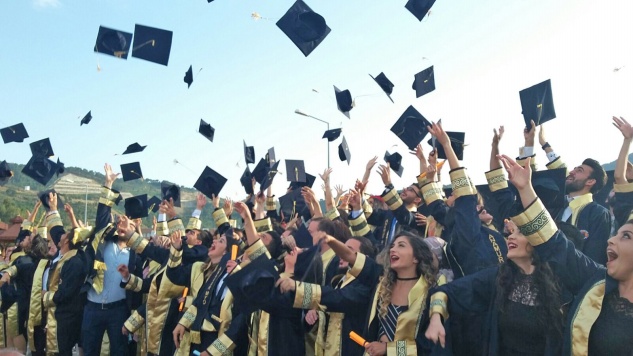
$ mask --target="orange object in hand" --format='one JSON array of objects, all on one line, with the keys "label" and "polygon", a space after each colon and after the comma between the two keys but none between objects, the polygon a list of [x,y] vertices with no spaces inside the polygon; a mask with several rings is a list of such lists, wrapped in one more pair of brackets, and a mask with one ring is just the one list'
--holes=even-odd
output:
[{"label": "orange object in hand", "polygon": [[353,331],[351,331],[349,335],[350,339],[351,339],[359,345],[363,347],[367,344],[366,340],[364,339],[359,335]]},{"label": "orange object in hand", "polygon": [[[447,160],[444,160],[436,164],[436,169],[439,170],[442,168],[446,161]],[[428,173],[424,172],[420,174],[420,178],[425,178],[427,174]]]},{"label": "orange object in hand", "polygon": [[[186,298],[187,295],[189,290],[186,286],[185,289],[184,288],[182,298]],[[179,311],[180,313],[183,309],[185,304],[185,300],[184,300],[180,303],[179,307]]]},{"label": "orange object in hand", "polygon": [[238,252],[238,246],[236,245],[232,245],[231,258],[231,260],[236,260]]}]

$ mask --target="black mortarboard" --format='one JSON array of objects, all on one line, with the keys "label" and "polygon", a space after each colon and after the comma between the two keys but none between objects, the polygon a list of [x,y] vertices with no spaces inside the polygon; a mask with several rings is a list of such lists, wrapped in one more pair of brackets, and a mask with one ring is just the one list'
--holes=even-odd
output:
[{"label": "black mortarboard", "polygon": [[60,194],[55,191],[55,189],[49,189],[38,193],[38,197],[43,206],[47,211],[50,210],[49,201],[49,194],[52,193],[57,194],[57,207],[58,209],[64,206],[64,204],[60,195]]},{"label": "black mortarboard", "polygon": [[322,138],[327,138],[329,142],[331,142],[337,139],[340,135],[342,131],[341,127],[336,129],[333,129],[325,131]]},{"label": "black mortarboard", "polygon": [[594,201],[608,209],[609,209],[607,202],[610,193],[613,188],[614,182],[614,172],[615,171],[611,170],[606,172],[607,177],[607,181],[604,187],[597,193],[593,195],[593,201]]},{"label": "black mortarboard", "polygon": [[338,149],[339,159],[342,161],[347,161],[348,165],[350,164],[351,157],[351,153],[348,145],[344,136],[343,137],[342,142],[339,146]]},{"label": "black mortarboard", "polygon": [[405,143],[410,150],[415,150],[417,145],[421,142],[428,133],[428,127],[432,124],[418,112],[413,106],[409,106],[393,126],[390,130]]},{"label": "black mortarboard", "polygon": [[247,315],[270,304],[275,292],[275,283],[279,278],[279,274],[275,268],[274,261],[266,256],[261,256],[253,260],[242,269],[233,273],[226,277],[225,282],[234,298],[234,304],[239,306],[243,312]]},{"label": "black mortarboard", "polygon": [[370,74],[370,76],[381,88],[393,103],[394,102],[391,96],[393,89],[394,85],[386,76],[382,71],[378,76],[374,77]]},{"label": "black mortarboard", "polygon": [[123,153],[123,155],[127,154],[131,154],[141,152],[148,146],[141,146],[139,143],[135,142],[127,147],[127,148]]},{"label": "black mortarboard", "polygon": [[524,120],[527,127],[531,127],[531,121],[534,121],[536,125],[542,124],[556,117],[553,100],[551,82],[549,79],[545,81],[523,90],[519,91]]},{"label": "black mortarboard", "polygon": [[203,120],[201,118],[199,128],[199,133],[201,134],[210,141],[213,142],[214,135],[215,129],[209,124]]},{"label": "black mortarboard", "polygon": [[171,31],[135,24],[134,40],[132,56],[138,58],[167,66],[169,59],[173,33]]},{"label": "black mortarboard", "polygon": [[278,172],[279,161],[278,161],[273,164],[273,166],[269,168],[260,185],[260,191],[263,191],[269,187],[272,183],[274,179]]},{"label": "black mortarboard", "polygon": [[388,164],[389,162],[389,167],[400,177],[402,176],[403,170],[403,166],[401,165],[402,157],[399,153],[395,152],[396,153],[391,154],[387,151],[385,155],[384,159]]},{"label": "black mortarboard", "polygon": [[147,193],[142,195],[136,196],[129,198],[125,199],[124,205],[125,211],[126,216],[132,219],[143,218],[148,216],[148,206]]},{"label": "black mortarboard", "polygon": [[163,200],[170,201],[170,199],[173,199],[173,204],[176,208],[181,206],[181,202],[180,189],[178,185],[172,183],[164,180],[161,184],[161,195]]},{"label": "black mortarboard", "polygon": [[192,67],[190,64],[190,66],[186,73],[184,77],[184,82],[188,84],[188,89],[190,86],[193,82],[193,74]]},{"label": "black mortarboard", "polygon": [[132,35],[133,34],[101,26],[100,25],[97,37],[96,43],[94,48],[94,52],[110,55],[118,58],[127,59],[128,54],[130,51],[130,47],[132,40]]},{"label": "black mortarboard", "polygon": [[122,196],[118,190],[111,188],[111,191],[116,194],[117,194],[117,197],[115,199],[114,204],[118,206],[121,200],[122,200]]},{"label": "black mortarboard", "polygon": [[420,22],[425,17],[435,2],[435,0],[409,0],[405,6],[406,10],[407,8]]},{"label": "black mortarboard", "polygon": [[260,160],[253,170],[251,174],[252,178],[253,176],[257,182],[261,184],[265,178],[266,175],[269,168],[265,159],[260,159]]},{"label": "black mortarboard", "polygon": [[290,189],[295,189],[303,187],[307,187],[312,188],[313,185],[316,180],[316,177],[310,174],[306,173],[306,181],[304,182],[291,182],[289,186]]},{"label": "black mortarboard", "polygon": [[533,172],[531,180],[534,190],[552,216],[556,216],[565,205],[565,182],[567,174],[565,168],[546,170]]},{"label": "black mortarboard", "polygon": [[271,168],[277,161],[276,162],[276,157],[274,147],[271,147],[268,151],[265,157],[265,159],[268,163]]},{"label": "black mortarboard", "polygon": [[289,160],[285,159],[286,167],[287,180],[290,182],[306,182],[306,174],[305,170],[304,161],[300,160]]},{"label": "black mortarboard", "polygon": [[351,118],[349,112],[354,106],[353,100],[351,94],[349,90],[345,90],[341,91],[334,85],[335,94],[338,110],[342,112],[347,118]]},{"label": "black mortarboard", "polygon": [[[464,145],[465,139],[465,133],[459,132],[450,132],[446,132],[449,137],[451,145],[456,155],[458,160],[463,160]],[[437,158],[442,159],[447,159],[443,146],[438,143],[435,148],[436,150]],[[428,144],[432,146],[432,139],[428,140]]]},{"label": "black mortarboard", "polygon": [[139,162],[133,162],[131,163],[123,164],[120,166],[122,175],[124,181],[129,181],[139,179],[143,179],[143,176],[140,164]]},{"label": "black mortarboard", "polygon": [[245,189],[246,194],[250,194],[250,195],[254,194],[252,180],[252,175],[249,168],[247,166],[246,168],[242,175],[240,179],[240,182]]},{"label": "black mortarboard", "polygon": [[57,169],[56,174],[58,178],[59,176],[59,175],[64,173],[65,169],[65,164],[61,162],[59,158],[57,160]]},{"label": "black mortarboard", "polygon": [[434,71],[434,67],[432,66],[416,74],[414,77],[413,89],[416,91],[416,99],[426,94],[435,90]]},{"label": "black mortarboard", "polygon": [[244,155],[246,164],[254,164],[255,162],[255,154],[254,147],[252,146],[247,146],[245,142],[246,141],[243,141],[244,149]]},{"label": "black mortarboard", "polygon": [[5,159],[5,161],[0,162],[0,180],[5,180],[9,178],[13,177],[13,172],[10,168],[8,164]]},{"label": "black mortarboard", "polygon": [[306,57],[320,44],[331,31],[327,25],[325,19],[320,15],[316,13],[306,4],[301,0],[297,0],[292,6],[276,24],[301,51]]},{"label": "black mortarboard", "polygon": [[22,170],[22,173],[33,179],[42,185],[46,185],[50,180],[54,176],[58,169],[56,163],[44,156],[34,154]]},{"label": "black mortarboard", "polygon": [[207,166],[205,168],[195,184],[194,187],[195,188],[206,196],[212,198],[213,195],[218,196],[223,187],[227,181],[227,179]]},{"label": "black mortarboard", "polygon": [[294,237],[297,247],[302,248],[309,248],[313,246],[312,236],[311,235],[305,224],[301,223],[296,231],[292,233],[293,238]]},{"label": "black mortarboard", "polygon": [[450,197],[452,194],[452,185],[448,184],[450,185],[444,185],[442,189],[446,198]]},{"label": "black mortarboard", "polygon": [[161,199],[155,196],[152,197],[152,198],[147,201],[148,209],[154,213],[155,213],[159,210],[161,202],[162,202]]},{"label": "black mortarboard", "polygon": [[54,154],[52,146],[50,142],[49,138],[46,138],[41,140],[30,143],[30,147],[31,149],[32,155],[38,155],[47,157],[51,157],[55,155]]},{"label": "black mortarboard", "polygon": [[288,221],[294,217],[294,215],[298,213],[300,217],[303,217],[305,221],[310,220],[311,216],[310,211],[306,204],[305,200],[302,195],[300,188],[297,188],[290,191],[290,192],[279,198],[280,208],[284,215],[284,219]]},{"label": "black mortarboard", "polygon": [[0,134],[5,144],[13,142],[21,143],[25,139],[29,137],[27,132],[23,123],[20,123],[15,125],[7,127],[0,129]]},{"label": "black mortarboard", "polygon": [[92,118],[91,111],[89,111],[82,119],[80,122],[80,126],[82,126],[84,124],[89,124],[91,122]]}]

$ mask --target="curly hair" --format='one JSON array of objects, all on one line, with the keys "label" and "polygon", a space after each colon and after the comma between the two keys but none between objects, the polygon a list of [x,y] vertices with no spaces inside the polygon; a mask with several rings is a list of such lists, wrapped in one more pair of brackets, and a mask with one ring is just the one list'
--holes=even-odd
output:
[{"label": "curly hair", "polygon": [[[420,236],[409,232],[401,232],[395,237],[393,241],[401,237],[406,238],[410,244],[413,250],[413,257],[419,261],[416,270],[417,276],[425,279],[429,287],[436,285],[436,277],[438,272],[437,267],[433,265],[433,254],[428,246]],[[384,272],[383,277],[380,282],[378,304],[378,313],[381,318],[385,318],[390,304],[393,290],[397,277],[396,271],[391,268],[389,259],[387,258],[384,264]]]},{"label": "curly hair", "polygon": [[[555,335],[562,335],[563,319],[563,315],[561,311],[561,291],[557,277],[547,262],[543,262],[539,259],[538,254],[534,253],[532,263],[535,269],[532,275],[534,279],[534,286],[536,290],[536,300],[537,316],[539,327]],[[512,293],[517,275],[521,273],[520,269],[513,261],[508,260],[499,267],[496,284],[497,284],[497,294],[495,299],[495,303],[500,313],[505,313],[510,293]]]}]

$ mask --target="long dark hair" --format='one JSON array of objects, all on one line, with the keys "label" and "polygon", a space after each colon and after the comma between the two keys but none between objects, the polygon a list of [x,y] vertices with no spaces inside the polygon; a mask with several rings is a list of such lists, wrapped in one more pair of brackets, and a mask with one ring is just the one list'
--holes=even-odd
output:
[{"label": "long dark hair", "polygon": [[[532,275],[536,292],[536,307],[539,312],[536,313],[539,327],[548,332],[558,336],[562,335],[563,315],[561,309],[561,291],[558,279],[547,262],[542,262],[536,253],[534,253],[532,263],[535,268]],[[520,268],[511,260],[508,260],[499,267],[499,272],[497,276],[497,292],[495,303],[500,313],[505,313],[510,294],[513,290],[515,286],[515,282],[521,272]]]}]

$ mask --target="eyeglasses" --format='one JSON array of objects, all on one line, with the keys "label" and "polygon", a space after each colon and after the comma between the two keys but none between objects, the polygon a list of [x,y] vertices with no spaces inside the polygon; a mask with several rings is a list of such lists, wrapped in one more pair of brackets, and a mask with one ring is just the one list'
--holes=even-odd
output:
[{"label": "eyeglasses", "polygon": [[405,190],[408,191],[412,192],[417,196],[420,198],[424,198],[419,190],[416,190],[411,186],[408,187],[406,187]]}]

